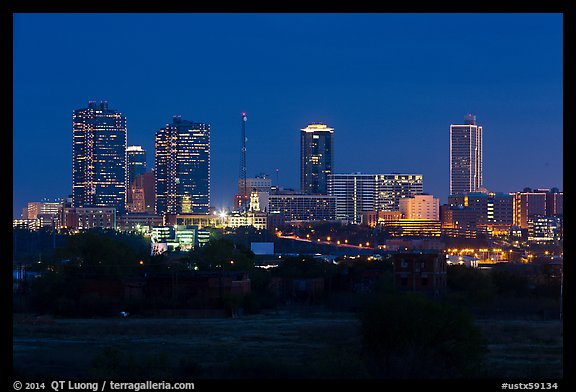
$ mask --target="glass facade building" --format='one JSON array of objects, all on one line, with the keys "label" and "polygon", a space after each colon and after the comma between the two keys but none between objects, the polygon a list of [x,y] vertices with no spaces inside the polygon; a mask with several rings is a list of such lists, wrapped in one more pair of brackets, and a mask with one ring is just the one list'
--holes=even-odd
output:
[{"label": "glass facade building", "polygon": [[300,180],[301,192],[304,194],[327,194],[327,176],[333,172],[333,135],[334,129],[328,127],[324,124],[310,124],[305,128],[301,130],[301,171]]},{"label": "glass facade building", "polygon": [[131,188],[134,186],[135,181],[138,176],[144,174],[146,171],[147,164],[146,151],[140,146],[128,146],[126,151],[127,153],[127,174],[128,178],[127,187],[127,203],[133,203],[133,193]]},{"label": "glass facade building", "polygon": [[457,207],[467,209],[473,212],[475,225],[477,229],[485,229],[489,232],[495,235],[504,235],[508,233],[513,223],[514,210],[513,209],[514,198],[511,194],[490,192],[486,193],[478,192],[473,192],[469,193],[448,196],[448,206]]},{"label": "glass facade building", "polygon": [[460,194],[477,191],[481,187],[483,182],[482,164],[482,135],[483,131],[482,126],[478,126],[474,115],[468,114],[465,118],[464,125],[450,125],[450,195]]},{"label": "glass facade building", "polygon": [[156,214],[169,213],[173,214],[190,213],[209,214],[210,198],[210,124],[197,123],[184,120],[179,116],[175,116],[172,123],[167,125],[156,132],[155,139],[155,184]]},{"label": "glass facade building", "polygon": [[415,195],[423,193],[423,174],[406,174],[392,173],[390,174],[376,174],[376,188],[377,194],[376,203],[377,211],[399,211],[399,203],[401,198],[412,197]]},{"label": "glass facade building", "polygon": [[413,197],[423,192],[423,176],[419,174],[401,174],[397,173],[385,174],[367,174],[359,173],[341,174],[328,174],[328,194],[336,197],[336,219],[358,224],[362,222],[362,214],[371,211],[398,211],[401,198]]},{"label": "glass facade building", "polygon": [[279,214],[284,222],[301,221],[331,221],[335,220],[336,214],[336,198],[332,196],[320,195],[304,195],[295,194],[291,195],[269,195],[269,214]]},{"label": "glass facade building", "polygon": [[128,177],[128,183],[131,184],[133,183],[137,176],[145,173],[147,168],[147,160],[146,151],[140,146],[128,146],[126,151],[127,151]]},{"label": "glass facade building", "polygon": [[118,213],[124,213],[127,184],[126,153],[127,134],[126,119],[118,110],[108,109],[108,101],[102,101],[98,104],[94,101],[90,101],[87,108],[73,110],[73,147],[72,151],[73,165],[73,180],[72,201],[74,207],[115,207]]},{"label": "glass facade building", "polygon": [[328,194],[336,197],[336,219],[351,222],[349,223],[360,224],[362,220],[362,212],[375,211],[376,199],[377,195],[376,188],[376,174],[370,174],[352,173],[350,174],[330,174],[328,177]]}]

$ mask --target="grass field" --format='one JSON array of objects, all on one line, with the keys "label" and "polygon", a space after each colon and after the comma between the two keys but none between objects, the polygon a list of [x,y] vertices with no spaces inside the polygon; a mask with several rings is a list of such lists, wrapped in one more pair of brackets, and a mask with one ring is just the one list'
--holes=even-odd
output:
[{"label": "grass field", "polygon": [[[15,375],[23,377],[62,378],[127,378],[148,379],[190,378],[199,379],[246,378],[369,378],[361,358],[359,324],[354,315],[330,313],[319,314],[279,312],[267,315],[245,316],[237,319],[213,318],[146,319],[142,318],[110,319],[56,319],[18,315],[14,316],[13,354]],[[563,326],[559,321],[505,320],[478,320],[478,324],[489,344],[485,364],[486,378],[562,379]]]}]

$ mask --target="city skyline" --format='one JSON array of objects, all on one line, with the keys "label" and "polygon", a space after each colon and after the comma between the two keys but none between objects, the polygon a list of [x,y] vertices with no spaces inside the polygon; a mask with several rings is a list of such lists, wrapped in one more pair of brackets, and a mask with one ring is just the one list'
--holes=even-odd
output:
[{"label": "city skyline", "polygon": [[[323,122],[335,129],[334,173],[416,172],[424,175],[424,190],[446,203],[449,186],[449,124],[459,124],[466,113],[473,113],[484,130],[484,186],[494,192],[515,192],[527,187],[562,187],[562,14],[507,15],[465,14],[441,15],[400,14],[286,15],[277,14],[203,15],[46,15],[18,14],[14,16],[14,163],[13,213],[16,218],[28,202],[67,196],[72,190],[71,111],[89,100],[106,100],[127,119],[128,145],[139,145],[152,154],[155,132],[174,114],[192,121],[211,123],[212,151],[212,206],[229,206],[237,189],[240,128],[237,119],[240,112],[247,112],[247,177],[266,172],[276,184],[275,169],[279,169],[279,184],[291,188],[299,188],[299,130],[310,123]],[[176,49],[184,43],[185,30],[176,23],[144,49],[134,32],[115,27],[105,33],[112,53],[125,53],[125,63],[102,67],[102,74],[78,81],[78,73],[65,64],[78,37],[62,35],[64,26],[106,20],[124,21],[138,30],[143,21],[157,20],[159,24],[191,20],[213,30],[205,37],[195,37],[194,43],[214,56],[208,66],[197,60],[190,71],[177,67],[178,72],[161,71],[143,85],[140,80],[157,65],[154,54]],[[343,29],[326,33],[318,32],[298,33],[297,24],[319,20],[359,25],[353,38]],[[450,21],[454,30],[474,21],[490,21],[493,31],[485,37],[476,32],[463,30],[456,34],[444,24]],[[37,49],[40,55],[49,49],[67,56],[52,56],[42,68],[28,58]],[[319,59],[314,55],[317,48],[325,55],[332,55],[339,61],[299,64],[300,59]],[[243,26],[248,19],[254,23],[237,37],[230,37],[236,23]],[[463,53],[471,53],[476,61],[463,67],[457,61]],[[402,32],[397,41],[385,39],[394,27]],[[210,27],[210,21],[230,24],[224,31]],[[233,66],[223,65],[222,59],[243,59]],[[412,40],[425,30],[430,36],[417,43]],[[355,54],[357,61],[346,61],[346,51]],[[104,64],[96,59],[84,72]],[[427,55],[426,67],[414,61]],[[35,112],[42,122],[27,120]],[[35,36],[34,29],[43,29],[42,37]],[[266,44],[279,38],[278,47]],[[87,53],[80,51],[74,55],[82,59]],[[291,56],[281,51],[291,47]],[[274,69],[284,75],[276,79]],[[259,34],[265,28],[270,37]],[[515,53],[506,51],[513,44]],[[49,159],[51,166],[40,165]],[[30,163],[29,156],[39,157]],[[50,90],[51,100],[44,98]],[[130,74],[130,65],[137,65]]]}]

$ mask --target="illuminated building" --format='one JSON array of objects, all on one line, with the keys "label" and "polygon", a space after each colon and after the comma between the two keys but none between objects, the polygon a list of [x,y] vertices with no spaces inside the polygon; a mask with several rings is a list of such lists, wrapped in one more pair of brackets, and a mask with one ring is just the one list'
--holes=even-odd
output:
[{"label": "illuminated building", "polygon": [[482,186],[483,181],[482,142],[482,135],[483,131],[482,126],[476,125],[476,116],[469,114],[465,117],[464,124],[460,125],[450,124],[450,195],[473,192]]},{"label": "illuminated building", "polygon": [[327,194],[327,176],[333,172],[334,165],[333,156],[333,137],[334,129],[320,123],[309,124],[306,128],[301,129],[301,166],[300,181],[301,193],[310,195],[315,194]]},{"label": "illuminated building", "polygon": [[530,218],[535,215],[550,216],[563,215],[563,193],[555,189],[534,189],[536,190],[527,189],[522,192],[518,192],[514,193],[514,211],[513,213],[514,225],[518,226],[523,229],[528,228]]},{"label": "illuminated building", "polygon": [[387,221],[380,221],[379,223],[382,228],[387,231],[390,236],[395,237],[439,237],[441,234],[441,225],[440,221],[437,221],[425,219],[408,219],[400,218],[402,219]]},{"label": "illuminated building", "polygon": [[352,174],[330,174],[328,177],[328,194],[336,198],[336,219],[358,224],[362,222],[362,213],[375,210],[375,200],[377,196],[376,185],[376,175],[372,174],[350,173]]},{"label": "illuminated building", "polygon": [[118,221],[118,229],[122,231],[135,231],[140,232],[144,234],[148,234],[153,226],[161,226],[163,222],[163,216],[146,213],[129,213],[118,216]]},{"label": "illuminated building", "polygon": [[157,243],[162,243],[169,242],[170,239],[175,239],[175,226],[156,226],[152,227],[151,234],[151,241]]},{"label": "illuminated building", "polygon": [[376,209],[379,211],[399,211],[399,202],[401,198],[412,197],[423,192],[423,176],[420,174],[407,174],[394,173],[390,174],[376,174]]},{"label": "illuminated building", "polygon": [[431,195],[420,194],[409,197],[403,198],[399,200],[399,211],[401,212],[404,219],[425,219],[439,221],[439,199],[435,198]]},{"label": "illuminated building", "polygon": [[370,227],[371,227],[375,228],[378,223],[378,212],[376,211],[366,211],[361,213],[361,223]]},{"label": "illuminated building", "polygon": [[546,202],[546,212],[547,216],[552,216],[563,215],[563,192],[558,191],[554,192],[555,188],[553,190],[547,193]]},{"label": "illuminated building", "polygon": [[97,228],[108,229],[116,229],[117,225],[116,216],[116,209],[109,207],[81,207],[63,208],[61,210],[60,228],[66,228],[74,230],[81,230]]},{"label": "illuminated building", "polygon": [[334,196],[318,195],[304,195],[295,194],[291,195],[269,195],[269,214],[280,214],[283,222],[318,221],[334,221],[336,213],[336,199]]},{"label": "illuminated building", "polygon": [[186,225],[172,225],[170,226],[160,226],[152,227],[151,236],[152,254],[159,254],[168,251],[189,251],[198,247],[206,244],[210,233],[197,227],[198,226]]},{"label": "illuminated building", "polygon": [[250,193],[249,210],[251,212],[264,212],[264,213],[268,212],[269,206],[269,192],[261,192],[254,190]]},{"label": "illuminated building", "polygon": [[154,172],[150,171],[136,176],[130,187],[130,193],[132,197],[131,202],[127,206],[128,211],[139,213],[148,213],[153,214],[155,210],[155,200],[154,177]]},{"label": "illuminated building", "polygon": [[380,223],[385,222],[396,221],[400,219],[402,219],[402,213],[399,211],[379,211],[377,215],[377,221]]},{"label": "illuminated building", "polygon": [[440,207],[440,216],[442,233],[450,237],[455,237],[476,238],[478,233],[477,222],[479,218],[478,212],[468,207],[461,205],[449,205],[447,204]]},{"label": "illuminated building", "polygon": [[107,101],[102,101],[98,104],[94,101],[90,101],[87,108],[73,110],[73,146],[72,150],[73,170],[72,177],[73,187],[72,194],[74,207],[103,207],[114,208],[120,213],[124,213],[127,184],[126,159],[126,142],[127,138],[126,119],[121,113],[113,109],[109,109]]},{"label": "illuminated building", "polygon": [[479,259],[475,257],[471,256],[463,255],[447,255],[447,264],[450,265],[460,265],[469,267],[474,268],[478,268]]},{"label": "illuminated building", "polygon": [[29,219],[25,218],[27,219],[13,219],[13,228],[16,229],[16,228],[34,231],[39,229],[44,226],[44,220],[41,218]]},{"label": "illuminated building", "polygon": [[[474,215],[473,221],[476,229],[489,232],[494,235],[507,235],[513,225],[513,196],[506,193],[496,193],[495,192],[473,192],[456,195],[452,195],[448,197],[448,203],[453,206],[462,206],[466,209],[471,210]],[[467,228],[473,228],[472,226]]]},{"label": "illuminated building", "polygon": [[[234,208],[240,207],[242,199],[247,199],[253,191],[260,192],[265,193],[263,192],[271,193],[272,184],[269,176],[265,174],[261,174],[257,176],[252,178],[246,178],[245,182],[241,177],[238,181],[238,192],[235,196],[234,203]],[[246,194],[244,194],[244,189],[246,189]],[[243,185],[246,181],[246,186]]]},{"label": "illuminated building", "polygon": [[164,225],[175,225],[196,226],[200,229],[207,227],[222,227],[222,219],[220,216],[212,214],[165,214],[163,222]]},{"label": "illuminated building", "polygon": [[267,229],[267,214],[263,212],[253,211],[247,211],[249,212],[242,213],[234,212],[226,216],[225,222],[225,226],[231,228],[235,228],[247,226],[251,226],[259,230],[263,230]]},{"label": "illuminated building", "polygon": [[194,226],[187,226],[181,225],[183,226],[177,226],[175,232],[176,241],[179,245],[181,251],[186,251],[194,249],[196,242],[197,233],[198,229]]},{"label": "illuminated building", "polygon": [[156,132],[155,139],[155,180],[156,214],[169,213],[176,214],[187,213],[199,213],[208,214],[210,205],[210,125],[205,123],[196,123],[184,120],[179,116],[174,116],[172,124],[168,124]]},{"label": "illuminated building", "polygon": [[55,202],[45,201],[39,202],[29,202],[26,209],[26,219],[34,220],[38,219],[42,226],[57,226],[57,222],[60,208],[62,208],[63,204],[62,201]]},{"label": "illuminated building", "polygon": [[[128,146],[126,150],[127,156],[127,177],[128,175],[127,184],[127,203],[132,203],[133,194],[131,191],[131,189],[137,176],[142,174],[146,172],[147,163],[146,152],[141,146]],[[126,207],[129,209],[129,206]]]},{"label": "illuminated building", "polygon": [[146,151],[140,146],[128,146],[126,150],[127,154],[128,176],[128,183],[132,184],[138,175],[145,173],[147,168],[147,162]]},{"label": "illuminated building", "polygon": [[423,192],[423,177],[419,174],[401,174],[397,173],[387,174],[373,174],[351,173],[349,174],[329,174],[328,179],[328,194],[336,198],[336,219],[346,221],[357,224],[361,223],[363,214],[372,211],[398,211],[401,198],[412,197]]},{"label": "illuminated building", "polygon": [[392,221],[397,221],[402,219],[402,213],[399,211],[368,211],[362,213],[362,219],[361,223],[374,228],[378,225],[384,224],[384,223]]},{"label": "illuminated building", "polygon": [[557,216],[531,215],[528,221],[528,240],[535,242],[548,242],[563,239],[562,232],[562,219]]}]

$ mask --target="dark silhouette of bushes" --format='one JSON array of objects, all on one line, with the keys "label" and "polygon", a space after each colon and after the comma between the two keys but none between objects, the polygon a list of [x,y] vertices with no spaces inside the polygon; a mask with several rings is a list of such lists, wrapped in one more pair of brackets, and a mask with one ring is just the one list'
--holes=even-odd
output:
[{"label": "dark silhouette of bushes", "polygon": [[481,334],[468,314],[447,304],[433,301],[421,295],[409,293],[388,295],[373,298],[360,315],[363,346],[369,360],[369,367],[376,377],[387,378],[456,378],[477,376],[482,371],[482,359],[487,347]]}]

